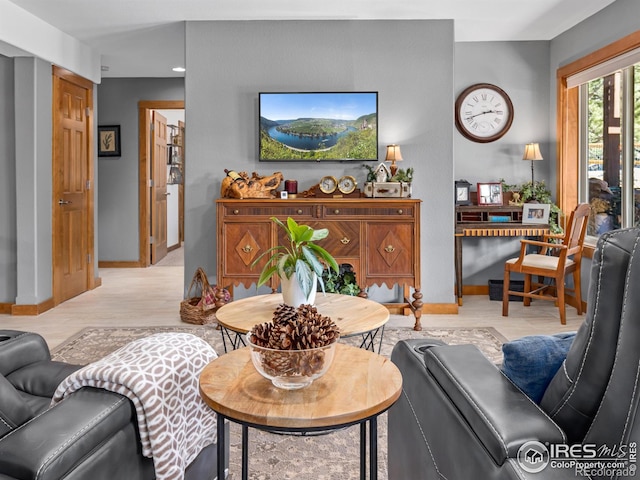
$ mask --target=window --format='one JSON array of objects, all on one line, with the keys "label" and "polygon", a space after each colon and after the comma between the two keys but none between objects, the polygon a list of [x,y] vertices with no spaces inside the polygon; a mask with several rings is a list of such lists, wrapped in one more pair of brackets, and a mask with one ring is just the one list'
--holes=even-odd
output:
[{"label": "window", "polygon": [[579,125],[580,132],[579,162],[580,176],[579,201],[591,203],[592,211],[589,225],[588,234],[596,236],[608,231],[638,224],[640,192],[640,112],[640,65],[635,64],[579,85],[580,93]]},{"label": "window", "polygon": [[590,224],[590,235],[597,235],[609,230],[640,225],[640,32],[635,32],[558,70],[558,204],[564,212],[571,211],[578,202],[591,202],[593,212]]}]

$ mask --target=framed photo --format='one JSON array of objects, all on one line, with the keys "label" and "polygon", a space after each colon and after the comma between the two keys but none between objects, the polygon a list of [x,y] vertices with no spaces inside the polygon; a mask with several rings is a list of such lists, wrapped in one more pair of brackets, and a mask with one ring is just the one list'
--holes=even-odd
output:
[{"label": "framed photo", "polygon": [[114,126],[98,126],[98,157],[121,157],[120,129],[120,125]]},{"label": "framed photo", "polygon": [[502,185],[500,182],[494,182],[490,183],[477,183],[477,199],[478,205],[494,205],[499,206],[503,204]]},{"label": "framed photo", "polygon": [[522,224],[548,224],[549,217],[550,211],[550,204],[545,204],[525,203],[523,206],[523,211]]}]

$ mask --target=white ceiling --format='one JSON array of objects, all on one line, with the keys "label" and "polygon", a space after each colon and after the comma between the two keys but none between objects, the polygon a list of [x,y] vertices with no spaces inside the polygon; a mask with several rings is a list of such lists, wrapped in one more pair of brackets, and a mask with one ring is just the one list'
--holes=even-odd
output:
[{"label": "white ceiling", "polygon": [[171,71],[171,67],[184,64],[184,21],[213,20],[351,20],[386,19],[454,19],[456,42],[550,40],[616,0],[268,0],[10,0],[15,4],[100,52],[103,66],[110,69],[103,72],[103,77],[153,77],[182,76]]}]

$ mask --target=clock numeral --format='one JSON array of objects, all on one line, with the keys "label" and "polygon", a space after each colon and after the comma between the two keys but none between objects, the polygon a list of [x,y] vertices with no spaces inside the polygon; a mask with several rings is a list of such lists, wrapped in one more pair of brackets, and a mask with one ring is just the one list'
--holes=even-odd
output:
[{"label": "clock numeral", "polygon": [[501,106],[502,104],[501,102],[497,102],[499,103],[495,104],[496,109],[497,108]]},{"label": "clock numeral", "polygon": [[504,111],[500,110],[498,110],[497,109],[496,114],[500,115],[504,115]]},{"label": "clock numeral", "polygon": [[475,96],[471,98],[477,103],[479,102],[479,100],[478,96]]},{"label": "clock numeral", "polygon": [[483,101],[486,101],[487,99],[487,94],[485,93],[484,92],[481,96]]},{"label": "clock numeral", "polygon": [[469,117],[464,119],[466,120],[465,121],[470,124],[474,122],[473,118]]},{"label": "clock numeral", "polygon": [[463,112],[466,114],[464,115],[471,116],[473,112],[470,110],[468,111]]},{"label": "clock numeral", "polygon": [[473,123],[472,126],[473,129],[476,130],[477,130],[479,125],[477,124],[479,123]]},{"label": "clock numeral", "polygon": [[494,121],[496,124],[500,124],[502,121],[502,119],[500,118],[495,118]]}]

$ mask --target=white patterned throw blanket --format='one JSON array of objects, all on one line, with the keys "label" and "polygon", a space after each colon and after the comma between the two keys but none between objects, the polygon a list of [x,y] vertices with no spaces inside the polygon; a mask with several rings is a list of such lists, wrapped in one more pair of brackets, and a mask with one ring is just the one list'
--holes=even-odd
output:
[{"label": "white patterned throw blanket", "polygon": [[62,401],[64,397],[85,386],[100,388],[121,394],[131,399],[136,409],[143,455],[153,458],[157,480],[183,480],[185,469],[204,447],[216,441],[216,415],[204,402],[199,393],[199,376],[205,366],[217,357],[215,350],[201,338],[187,333],[161,333],[136,340],[99,360],[84,367],[66,378],[58,387],[53,397],[52,404]]}]

